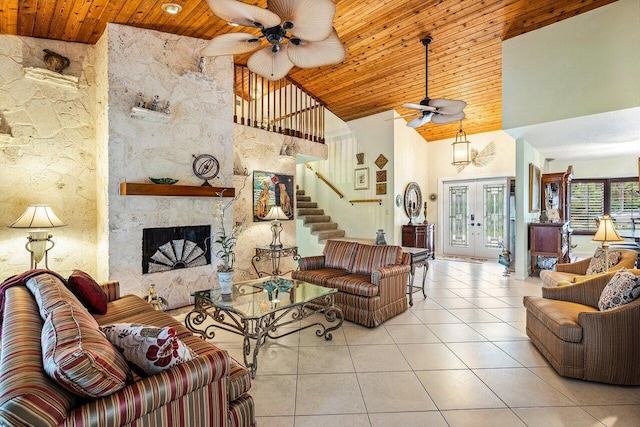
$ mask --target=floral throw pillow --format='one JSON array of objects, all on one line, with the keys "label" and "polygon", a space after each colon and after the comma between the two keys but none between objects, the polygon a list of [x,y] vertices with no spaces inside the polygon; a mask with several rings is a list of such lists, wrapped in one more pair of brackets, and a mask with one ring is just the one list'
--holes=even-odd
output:
[{"label": "floral throw pillow", "polygon": [[[589,265],[586,272],[586,275],[601,273],[605,272],[605,251],[601,248],[597,248],[593,256],[590,261]],[[622,254],[618,251],[609,251],[609,267],[616,266],[619,262]]]},{"label": "floral throw pillow", "polygon": [[638,277],[624,268],[622,268],[612,277],[603,290],[599,299],[598,306],[601,311],[609,310],[629,303],[640,297],[640,282]]},{"label": "floral throw pillow", "polygon": [[108,340],[121,352],[133,370],[141,376],[152,375],[197,357],[197,355],[178,338],[175,329],[171,327],[160,328],[146,325],[127,323],[121,323],[101,327]]}]

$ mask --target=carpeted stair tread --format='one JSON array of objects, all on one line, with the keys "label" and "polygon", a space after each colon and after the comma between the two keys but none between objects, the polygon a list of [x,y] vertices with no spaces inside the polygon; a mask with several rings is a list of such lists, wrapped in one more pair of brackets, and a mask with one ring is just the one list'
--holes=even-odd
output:
[{"label": "carpeted stair tread", "polygon": [[316,223],[330,222],[331,218],[330,216],[326,215],[307,215],[303,217],[302,216],[303,221],[303,225],[306,225]]},{"label": "carpeted stair tread", "polygon": [[297,195],[296,200],[298,203],[303,202],[311,202],[311,197],[309,196],[298,196]]},{"label": "carpeted stair tread", "polygon": [[338,224],[334,222],[321,222],[319,223],[311,223],[310,226],[311,233],[319,231],[338,230]]},{"label": "carpeted stair tread", "polygon": [[302,216],[313,215],[324,215],[324,210],[319,208],[298,208],[297,211],[297,215],[298,217]]},{"label": "carpeted stair tread", "polygon": [[344,237],[345,235],[345,231],[343,230],[328,230],[324,231],[312,232],[311,234],[317,236],[319,241],[321,241],[333,238]]},{"label": "carpeted stair tread", "polygon": [[306,201],[299,201],[298,199],[297,204],[297,208],[300,209],[314,208],[318,208],[318,206],[316,202]]}]

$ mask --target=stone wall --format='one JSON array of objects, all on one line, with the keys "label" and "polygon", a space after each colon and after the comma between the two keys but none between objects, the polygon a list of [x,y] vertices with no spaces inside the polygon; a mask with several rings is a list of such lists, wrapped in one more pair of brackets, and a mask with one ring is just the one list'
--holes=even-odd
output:
[{"label": "stone wall", "polygon": [[[18,218],[29,204],[50,204],[59,217],[68,226],[52,230],[55,247],[50,251],[49,267],[67,276],[75,268],[96,274],[96,165],[94,115],[94,68],[88,57],[92,48],[87,45],[23,37],[0,35],[0,116],[4,117],[5,124],[13,138],[0,140],[0,256],[0,279],[29,269],[29,255],[24,249],[27,234],[25,230],[9,229],[5,227]],[[42,48],[48,48],[69,58],[71,62],[64,75],[77,77],[77,83],[59,84],[57,76],[44,70]],[[44,77],[40,79],[29,78],[24,73],[32,67]]]}]

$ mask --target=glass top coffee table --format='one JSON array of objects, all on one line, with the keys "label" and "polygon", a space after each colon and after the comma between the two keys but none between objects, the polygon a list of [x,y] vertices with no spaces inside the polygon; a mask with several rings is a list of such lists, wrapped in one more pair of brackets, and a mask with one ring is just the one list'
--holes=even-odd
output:
[{"label": "glass top coffee table", "polygon": [[[205,290],[191,293],[195,300],[194,307],[185,318],[186,327],[204,339],[213,339],[215,335],[215,328],[220,328],[243,336],[244,365],[251,370],[251,378],[255,378],[257,369],[257,357],[261,346],[269,339],[277,339],[308,328],[317,327],[316,336],[331,340],[333,331],[341,327],[344,317],[341,310],[334,302],[334,295],[338,290],[315,285],[302,281],[273,276],[267,276],[259,279],[233,283],[232,295],[222,295],[214,290]],[[315,318],[316,322],[302,324],[301,321],[317,313],[324,314]],[[298,326],[298,328],[287,328],[283,334],[278,329],[289,325]],[[214,324],[205,325],[205,320],[213,318]],[[256,342],[251,356],[252,341]]]}]

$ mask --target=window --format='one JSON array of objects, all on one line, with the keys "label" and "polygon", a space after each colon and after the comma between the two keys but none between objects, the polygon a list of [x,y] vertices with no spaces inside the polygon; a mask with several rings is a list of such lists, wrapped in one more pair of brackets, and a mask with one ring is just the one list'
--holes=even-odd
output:
[{"label": "window", "polygon": [[631,218],[640,218],[640,199],[638,178],[618,178],[616,179],[605,179],[573,180],[570,184],[570,215],[571,225],[575,234],[593,234],[596,230],[596,224],[595,219],[607,213],[613,218],[618,229],[631,229]]}]

